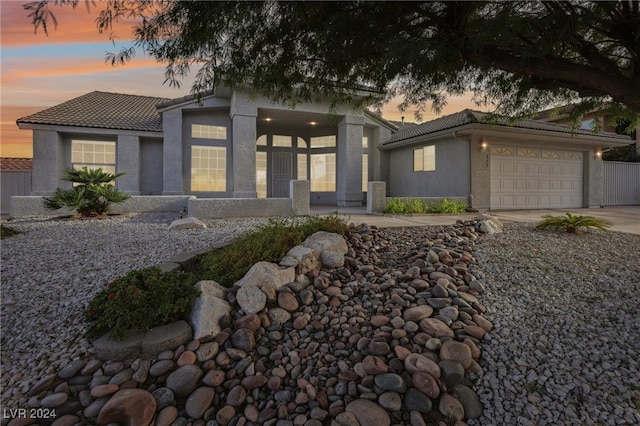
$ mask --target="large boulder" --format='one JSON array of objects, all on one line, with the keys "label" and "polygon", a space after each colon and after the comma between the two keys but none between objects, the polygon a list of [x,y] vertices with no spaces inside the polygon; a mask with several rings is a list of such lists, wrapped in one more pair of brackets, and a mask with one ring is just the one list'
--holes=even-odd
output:
[{"label": "large boulder", "polygon": [[323,265],[331,268],[335,268],[344,266],[344,255],[349,250],[346,242],[342,236],[338,234],[323,231],[319,231],[307,238],[302,244],[302,246],[311,248],[320,254],[320,258]]},{"label": "large boulder", "polygon": [[295,280],[295,267],[287,267],[283,268],[276,264],[264,261],[260,261],[253,265],[243,278],[239,280],[236,284],[238,287],[253,286],[260,288],[265,287],[270,287],[276,290]]},{"label": "large boulder", "polygon": [[483,214],[475,218],[476,221],[478,221],[478,230],[483,233],[486,234],[502,233],[504,229],[503,224],[496,218],[492,216],[487,214]]},{"label": "large boulder", "polygon": [[193,340],[205,340],[216,336],[222,330],[221,326],[221,322],[226,322],[230,317],[232,308],[227,301],[223,299],[225,289],[221,285],[214,281],[201,281],[195,284],[197,289],[201,291],[201,295],[196,299],[193,305],[190,318],[193,331]]},{"label": "large boulder", "polygon": [[194,217],[188,217],[180,219],[174,220],[169,226],[169,230],[174,230],[195,229],[204,229],[207,227],[205,223]]},{"label": "large boulder", "polygon": [[285,266],[296,266],[297,274],[306,274],[311,271],[315,270],[319,270],[321,266],[320,261],[320,255],[314,249],[300,245],[294,247],[286,254],[285,258],[281,261],[280,265]]}]

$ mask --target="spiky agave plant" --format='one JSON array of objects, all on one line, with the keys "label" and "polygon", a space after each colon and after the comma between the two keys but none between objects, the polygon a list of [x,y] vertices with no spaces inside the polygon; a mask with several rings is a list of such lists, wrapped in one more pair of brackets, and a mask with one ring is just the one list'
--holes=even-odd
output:
[{"label": "spiky agave plant", "polygon": [[67,206],[75,209],[82,217],[91,217],[104,216],[110,209],[111,203],[120,203],[131,197],[129,195],[115,188],[112,183],[116,179],[124,174],[124,172],[115,174],[101,169],[90,169],[84,167],[80,169],[68,169],[61,179],[76,184],[70,189],[63,189],[59,188],[50,196],[43,198],[43,204],[46,209],[55,210]]},{"label": "spiky agave plant", "polygon": [[547,215],[543,216],[543,220],[539,222],[535,227],[539,229],[547,229],[549,228],[569,233],[575,233],[592,228],[596,228],[605,231],[611,226],[611,223],[605,219],[599,218],[593,216],[579,215],[573,215],[567,212],[564,216],[557,216]]}]

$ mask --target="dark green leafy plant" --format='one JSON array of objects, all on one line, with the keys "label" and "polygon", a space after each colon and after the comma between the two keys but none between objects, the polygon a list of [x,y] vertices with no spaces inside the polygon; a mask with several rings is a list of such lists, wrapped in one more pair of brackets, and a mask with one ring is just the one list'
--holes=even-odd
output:
[{"label": "dark green leafy plant", "polygon": [[70,189],[64,189],[58,188],[51,196],[42,198],[44,207],[51,210],[56,210],[66,206],[74,208],[82,217],[96,217],[106,215],[109,211],[112,203],[120,203],[131,197],[129,195],[115,188],[111,182],[125,174],[124,172],[115,174],[107,172],[100,168],[91,170],[84,166],[82,169],[68,169],[62,179],[76,184]]},{"label": "dark green leafy plant", "polygon": [[335,215],[323,217],[310,217],[302,219],[287,220],[281,219],[271,220],[265,225],[236,239],[229,245],[220,249],[204,255],[200,260],[197,272],[201,278],[214,280],[226,287],[230,287],[245,275],[248,270],[258,261],[279,262],[291,248],[301,243],[309,236],[318,231],[324,231],[345,235],[349,228],[345,221]]},{"label": "dark green leafy plant", "polygon": [[21,232],[9,227],[2,225],[0,227],[1,232],[0,235],[0,239],[4,239],[21,233]]},{"label": "dark green leafy plant", "polygon": [[200,293],[194,286],[198,279],[192,274],[184,272],[163,272],[157,267],[147,269],[135,270],[112,282],[106,283],[104,288],[92,299],[85,313],[85,319],[91,323],[87,332],[88,338],[94,338],[111,329],[113,339],[124,339],[126,330],[147,330],[153,327],[164,325],[184,318],[190,311],[192,301],[196,299]]},{"label": "dark green leafy plant", "polygon": [[543,216],[543,220],[536,225],[536,228],[541,229],[546,229],[550,228],[558,231],[562,231],[568,233],[577,233],[583,230],[587,230],[590,228],[596,228],[605,231],[611,226],[611,222],[604,219],[592,216],[580,215],[573,215],[567,212],[565,216],[557,216],[547,215]]},{"label": "dark green leafy plant", "polygon": [[385,213],[390,214],[414,214],[437,213],[447,213],[451,214],[464,213],[467,209],[467,205],[464,203],[451,200],[445,198],[437,204],[430,206],[427,203],[415,198],[408,198],[404,199],[400,198],[393,198],[389,200],[385,209]]}]

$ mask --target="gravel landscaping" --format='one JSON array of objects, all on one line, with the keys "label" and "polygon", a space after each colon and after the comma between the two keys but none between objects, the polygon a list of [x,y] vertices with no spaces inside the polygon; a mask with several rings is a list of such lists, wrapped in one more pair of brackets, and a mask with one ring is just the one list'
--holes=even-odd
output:
[{"label": "gravel landscaping", "polygon": [[[640,292],[640,236],[613,232],[596,232],[574,235],[535,230],[532,224],[506,224],[504,233],[482,236],[475,243],[473,254],[477,262],[470,271],[487,287],[480,300],[487,310],[483,315],[495,325],[480,343],[482,372],[474,378],[474,388],[484,406],[482,417],[467,422],[473,425],[509,424],[528,425],[615,425],[640,423]],[[204,220],[210,227],[205,230],[168,231],[167,226],[177,216],[169,214],[146,214],[129,217],[122,216],[101,220],[51,220],[39,218],[9,222],[11,227],[24,233],[2,241],[2,407],[26,408],[29,391],[40,378],[58,371],[72,360],[90,354],[92,346],[82,336],[84,325],[82,311],[103,283],[135,269],[156,265],[178,254],[209,246],[219,241],[228,240],[256,226],[265,220]],[[379,235],[391,252],[404,256],[429,233],[437,233],[440,226],[423,229],[400,228],[382,230]]]}]

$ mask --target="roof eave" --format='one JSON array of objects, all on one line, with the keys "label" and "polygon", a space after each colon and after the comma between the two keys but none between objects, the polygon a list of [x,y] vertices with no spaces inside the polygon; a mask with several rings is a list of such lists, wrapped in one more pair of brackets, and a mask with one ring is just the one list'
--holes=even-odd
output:
[{"label": "roof eave", "polygon": [[32,123],[21,121],[17,122],[19,129],[26,130],[38,130],[55,131],[67,133],[85,133],[111,135],[118,133],[125,133],[131,135],[146,136],[159,137],[163,137],[163,132],[161,131],[135,129],[117,128],[92,127],[84,126],[74,126],[55,124]]}]

